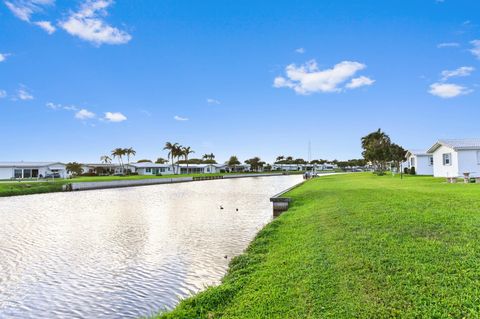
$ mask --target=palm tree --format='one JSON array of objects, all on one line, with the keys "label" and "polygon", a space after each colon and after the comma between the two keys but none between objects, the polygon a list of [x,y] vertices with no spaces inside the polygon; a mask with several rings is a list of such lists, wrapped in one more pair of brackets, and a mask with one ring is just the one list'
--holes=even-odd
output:
[{"label": "palm tree", "polygon": [[205,154],[201,157],[205,160],[209,159],[209,154]]},{"label": "palm tree", "polygon": [[189,154],[191,154],[195,152],[190,148],[192,147],[182,147],[181,152],[184,157],[184,158],[186,162],[187,168],[187,175],[188,173],[188,164],[189,166],[188,158]]},{"label": "palm tree", "polygon": [[130,156],[134,156],[136,155],[136,151],[131,147],[130,148],[124,149],[126,156],[127,154],[128,170],[130,170]]},{"label": "palm tree", "polygon": [[173,172],[175,173],[174,157],[177,155],[179,144],[177,143],[166,142],[164,148],[162,149],[170,151],[168,153],[168,158],[170,158],[171,159],[172,167]]},{"label": "palm tree", "polygon": [[[276,164],[277,163],[284,160],[285,158],[283,155],[281,156],[277,156],[276,160]],[[283,163],[280,163],[281,169],[283,172]]]},{"label": "palm tree", "polygon": [[113,150],[112,150],[111,154],[114,158],[118,158],[120,166],[121,166],[122,170],[122,172],[124,171],[123,158],[124,155],[126,155],[125,149],[121,148],[117,148]]},{"label": "palm tree", "polygon": [[112,161],[111,157],[107,156],[109,155],[103,155],[105,156],[101,156],[100,159],[101,163],[106,164],[110,164]]}]

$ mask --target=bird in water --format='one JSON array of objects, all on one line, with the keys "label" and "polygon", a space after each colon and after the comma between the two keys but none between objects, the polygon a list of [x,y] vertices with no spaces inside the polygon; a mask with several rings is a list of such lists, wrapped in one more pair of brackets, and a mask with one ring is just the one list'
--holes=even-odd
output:
[{"label": "bird in water", "polygon": [[229,257],[226,255],[223,257],[226,259]]},{"label": "bird in water", "polygon": [[219,206],[219,207],[222,211],[224,209],[222,205]]},{"label": "bird in water", "polygon": [[239,210],[237,207],[236,209],[237,213]]}]

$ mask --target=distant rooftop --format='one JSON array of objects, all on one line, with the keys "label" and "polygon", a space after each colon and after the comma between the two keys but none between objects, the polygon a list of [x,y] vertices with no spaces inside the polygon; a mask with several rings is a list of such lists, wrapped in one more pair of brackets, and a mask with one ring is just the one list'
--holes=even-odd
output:
[{"label": "distant rooftop", "polygon": [[408,152],[414,155],[419,156],[424,156],[428,155],[427,150],[425,149],[410,149],[412,150],[408,150]]},{"label": "distant rooftop", "polygon": [[63,163],[55,162],[28,162],[20,161],[18,162],[0,162],[0,167],[43,167],[55,164],[61,164]]}]

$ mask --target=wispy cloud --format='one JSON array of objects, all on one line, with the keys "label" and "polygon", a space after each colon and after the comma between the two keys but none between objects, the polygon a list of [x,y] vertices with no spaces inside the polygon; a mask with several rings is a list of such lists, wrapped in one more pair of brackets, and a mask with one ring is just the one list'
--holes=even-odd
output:
[{"label": "wispy cloud", "polygon": [[132,36],[126,32],[110,25],[103,18],[108,15],[107,8],[114,3],[112,0],[88,0],[82,4],[79,11],[71,13],[69,17],[65,20],[60,22],[60,26],[71,35],[76,36],[83,40],[90,42],[96,45],[107,44],[124,44],[128,42],[132,39]]},{"label": "wispy cloud", "polygon": [[471,43],[473,47],[470,51],[473,55],[479,59],[480,59],[480,39],[479,39],[469,42]]},{"label": "wispy cloud", "polygon": [[437,48],[444,48],[455,47],[459,47],[460,45],[459,43],[455,42],[446,42],[442,43],[439,43],[437,46]]},{"label": "wispy cloud", "polygon": [[462,77],[469,76],[475,69],[474,67],[464,66],[454,70],[445,70],[441,72],[442,79],[440,80],[445,81],[452,77]]},{"label": "wispy cloud", "polygon": [[208,104],[214,104],[219,105],[220,103],[220,101],[216,99],[210,98],[208,98],[207,101]]},{"label": "wispy cloud", "polygon": [[5,1],[5,4],[10,11],[18,18],[24,21],[29,22],[31,21],[31,17],[34,13],[41,12],[44,6],[54,5],[55,0],[12,0],[10,1]]},{"label": "wispy cloud", "polygon": [[73,105],[66,105],[58,104],[51,102],[47,102],[49,103],[46,103],[47,108],[54,110],[59,110],[74,111],[78,111],[79,109],[79,108]]},{"label": "wispy cloud", "polygon": [[29,100],[33,100],[34,98],[34,96],[30,93],[28,91],[26,87],[23,86],[17,90],[17,95],[15,99],[14,97],[14,100],[18,100],[17,99],[25,101]]},{"label": "wispy cloud", "polygon": [[176,115],[174,116],[174,120],[179,121],[187,121],[190,119]]},{"label": "wispy cloud", "polygon": [[121,113],[119,112],[106,112],[104,117],[104,121],[105,120],[109,122],[122,122],[128,119],[127,118],[127,117]]},{"label": "wispy cloud", "polygon": [[[350,61],[343,61],[333,66],[333,68],[322,70],[319,69],[315,60],[312,60],[300,66],[296,66],[295,64],[291,64],[286,67],[286,77],[279,76],[275,78],[273,86],[277,88],[290,88],[299,94],[306,95],[320,92],[324,93],[337,92],[341,92],[343,89],[342,85],[353,77],[357,72],[366,68],[366,65],[358,62]],[[371,79],[364,77],[360,77],[355,80],[350,82],[348,88],[353,88],[365,85],[369,85],[373,83],[367,84]]]},{"label": "wispy cloud", "polygon": [[7,92],[4,90],[0,90],[0,98],[6,98],[7,96]]},{"label": "wispy cloud", "polygon": [[295,52],[301,54],[303,54],[307,51],[303,48],[297,48],[295,51]]},{"label": "wispy cloud", "polygon": [[468,94],[472,92],[473,91],[463,86],[457,85],[458,84],[438,83],[433,83],[430,87],[429,93],[435,96],[446,99]]},{"label": "wispy cloud", "polygon": [[95,118],[96,114],[86,109],[80,109],[79,111],[75,113],[75,118],[81,120],[85,120]]},{"label": "wispy cloud", "polygon": [[372,85],[375,81],[365,76],[361,76],[357,78],[353,78],[349,83],[347,83],[345,87],[349,89],[353,89],[358,88],[364,86],[368,86]]},{"label": "wispy cloud", "polygon": [[4,62],[10,54],[6,53],[0,53],[0,62]]},{"label": "wispy cloud", "polygon": [[38,21],[33,23],[38,26],[44,30],[49,34],[53,34],[56,30],[56,28],[52,25],[50,21]]}]

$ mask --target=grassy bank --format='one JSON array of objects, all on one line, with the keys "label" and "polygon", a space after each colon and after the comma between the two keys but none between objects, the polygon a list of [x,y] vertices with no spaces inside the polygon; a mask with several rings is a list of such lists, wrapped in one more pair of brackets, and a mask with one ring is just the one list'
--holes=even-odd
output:
[{"label": "grassy bank", "polygon": [[386,318],[392,317],[415,318],[476,318],[480,316],[480,210],[480,184],[445,184],[443,180],[426,177],[407,177],[402,180],[389,176],[378,177],[368,173],[320,177],[310,181],[288,193],[294,199],[291,208],[261,231],[245,253],[232,261],[230,269],[222,284],[184,301],[172,312],[158,317],[167,318]]}]

